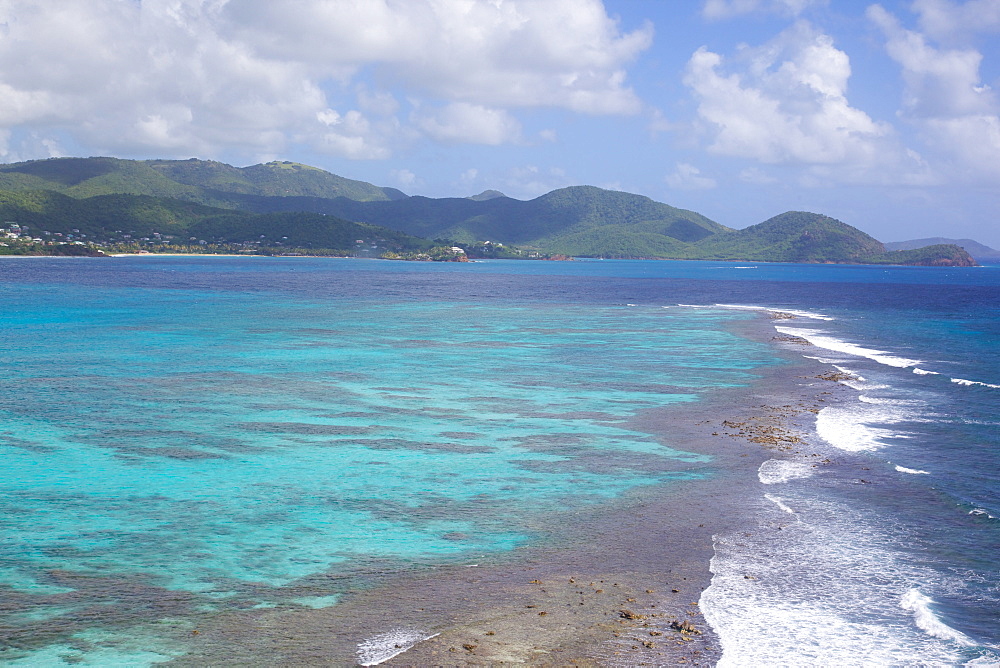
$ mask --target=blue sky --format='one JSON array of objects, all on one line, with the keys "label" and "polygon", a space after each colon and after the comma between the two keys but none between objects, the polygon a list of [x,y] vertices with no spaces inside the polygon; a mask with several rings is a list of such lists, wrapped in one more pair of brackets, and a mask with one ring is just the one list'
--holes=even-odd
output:
[{"label": "blue sky", "polygon": [[700,213],[729,226],[745,227],[787,210],[808,210],[832,215],[885,241],[933,236],[970,237],[1000,249],[1000,0],[913,0],[873,3],[845,0],[333,0],[6,0],[0,4],[0,160],[6,162],[65,155],[110,155],[132,158],[207,158],[241,166],[274,159],[300,161],[338,174],[433,197],[468,196],[490,188],[527,200],[559,187],[587,184],[633,192]]}]

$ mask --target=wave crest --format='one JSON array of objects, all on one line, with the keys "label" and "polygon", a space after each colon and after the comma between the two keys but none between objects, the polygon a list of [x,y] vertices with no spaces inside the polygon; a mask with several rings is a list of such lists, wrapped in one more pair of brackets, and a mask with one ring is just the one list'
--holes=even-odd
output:
[{"label": "wave crest", "polygon": [[373,666],[378,665],[408,650],[420,642],[434,637],[439,634],[428,635],[421,631],[413,629],[395,629],[390,631],[374,635],[360,643],[357,650],[358,666]]},{"label": "wave crest", "polygon": [[965,646],[971,646],[976,645],[968,636],[944,624],[929,606],[934,602],[931,598],[923,594],[916,588],[911,588],[903,596],[899,605],[905,610],[912,612],[916,625],[929,635],[946,640],[950,640]]},{"label": "wave crest", "polygon": [[866,358],[887,366],[902,368],[912,367],[920,364],[921,360],[911,359],[895,355],[885,351],[865,347],[835,337],[822,330],[806,328],[776,325],[775,330],[783,334],[801,337],[811,344],[821,348],[845,354]]},{"label": "wave crest", "polygon": [[1000,389],[1000,385],[996,384],[984,383],[986,382],[975,381],[958,378],[950,378],[951,382],[959,385],[966,386],[981,386],[994,389]]}]

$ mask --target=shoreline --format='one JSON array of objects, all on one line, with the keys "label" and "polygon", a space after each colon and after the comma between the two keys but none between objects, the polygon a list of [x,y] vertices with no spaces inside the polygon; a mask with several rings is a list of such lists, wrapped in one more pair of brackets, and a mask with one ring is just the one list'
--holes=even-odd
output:
[{"label": "shoreline", "polygon": [[[770,344],[785,362],[754,370],[759,377],[748,386],[715,391],[698,402],[643,411],[632,419],[631,428],[651,434],[670,434],[669,442],[683,449],[713,456],[713,477],[637,489],[617,502],[579,511],[544,544],[416,572],[377,574],[373,588],[348,592],[331,608],[232,612],[201,632],[190,653],[171,662],[176,666],[271,664],[353,664],[395,666],[508,664],[597,666],[678,663],[713,666],[721,656],[720,640],[700,611],[701,593],[711,585],[715,537],[738,528],[747,518],[740,502],[750,494],[761,495],[758,469],[771,458],[794,459],[814,436],[814,413],[836,397],[829,365],[801,357],[802,344],[780,339],[766,311],[755,319],[732,323],[741,336]],[[361,656],[360,643],[378,644],[380,634],[393,643]],[[211,650],[226,647],[224,658]],[[202,638],[208,646],[199,653]]]},{"label": "shoreline", "polygon": [[[570,257],[568,261],[588,262],[615,261],[697,262],[740,263],[752,263],[768,265],[792,265],[796,264],[863,267],[896,267],[942,269],[965,269],[988,268],[992,266],[1000,266],[996,260],[989,259],[984,263],[972,265],[944,265],[863,263],[851,262],[806,262],[800,263],[784,261],[712,258],[699,258],[632,257],[624,258],[582,257]],[[285,258],[363,259],[386,259],[378,257],[365,257],[333,255],[307,255],[303,254],[287,255],[273,255],[249,253],[244,254],[228,253],[148,253],[113,253],[96,256],[78,255],[24,255],[18,254],[0,255],[0,257],[32,257],[51,258],[55,257],[86,258],[100,257],[113,258],[168,257]],[[555,261],[551,258],[469,258],[469,263],[498,260],[533,261]],[[746,267],[733,267],[740,269],[756,269],[756,267]],[[406,260],[389,260],[393,261],[408,261]]]},{"label": "shoreline", "polygon": [[230,253],[228,254],[216,253],[150,253],[117,253],[108,255],[108,257],[117,258],[133,258],[156,257],[273,257],[271,256],[256,254],[236,254]]}]

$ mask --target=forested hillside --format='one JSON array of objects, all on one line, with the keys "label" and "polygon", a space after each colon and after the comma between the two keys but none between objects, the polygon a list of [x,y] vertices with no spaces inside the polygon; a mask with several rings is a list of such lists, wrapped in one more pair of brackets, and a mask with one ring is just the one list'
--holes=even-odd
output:
[{"label": "forested hillside", "polygon": [[[283,161],[240,168],[207,160],[125,160],[114,158],[63,158],[0,165],[0,217],[21,239],[36,239],[34,252],[44,252],[45,244],[93,244],[111,247],[198,247],[242,252],[295,250],[326,251],[338,254],[422,254],[432,246],[449,249],[456,245],[482,257],[520,257],[567,256],[854,263],[892,263],[963,266],[975,263],[963,249],[947,244],[893,252],[860,230],[818,213],[788,212],[742,230],[731,229],[692,211],[676,208],[640,195],[586,186],[562,188],[528,201],[510,198],[495,190],[465,198],[426,198],[341,177],[314,167]],[[23,245],[7,243],[5,253],[17,252]]]}]

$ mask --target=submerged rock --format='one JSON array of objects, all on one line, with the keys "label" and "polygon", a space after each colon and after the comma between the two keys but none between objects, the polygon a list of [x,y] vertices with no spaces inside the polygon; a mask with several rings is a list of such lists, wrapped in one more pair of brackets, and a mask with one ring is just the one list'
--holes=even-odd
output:
[{"label": "submerged rock", "polygon": [[671,628],[685,634],[696,634],[700,635],[702,631],[694,627],[689,620],[677,621],[679,620],[675,620],[670,623]]}]

